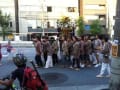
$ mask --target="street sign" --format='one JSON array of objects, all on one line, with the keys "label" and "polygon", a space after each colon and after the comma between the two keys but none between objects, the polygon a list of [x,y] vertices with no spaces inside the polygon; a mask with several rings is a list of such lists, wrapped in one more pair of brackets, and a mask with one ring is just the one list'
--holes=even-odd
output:
[{"label": "street sign", "polygon": [[85,25],[84,29],[86,30],[90,30],[90,25]]}]

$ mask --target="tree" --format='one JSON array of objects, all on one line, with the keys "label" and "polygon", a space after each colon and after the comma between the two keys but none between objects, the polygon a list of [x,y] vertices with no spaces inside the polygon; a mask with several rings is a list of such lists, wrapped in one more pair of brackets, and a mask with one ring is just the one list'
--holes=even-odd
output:
[{"label": "tree", "polygon": [[100,24],[100,21],[99,20],[95,20],[95,22],[94,20],[90,26],[91,27],[91,31],[90,29],[91,34],[96,35],[97,34],[101,34],[102,30],[102,28]]},{"label": "tree", "polygon": [[0,26],[2,29],[2,33],[1,31],[3,38],[4,41],[5,39],[6,34],[7,35],[10,30],[9,24],[10,20],[10,15],[5,14],[4,16],[1,10],[0,11]]},{"label": "tree", "polygon": [[78,28],[77,33],[78,36],[82,35],[84,32],[84,22],[83,17],[79,17],[79,18],[76,23],[77,23]]}]

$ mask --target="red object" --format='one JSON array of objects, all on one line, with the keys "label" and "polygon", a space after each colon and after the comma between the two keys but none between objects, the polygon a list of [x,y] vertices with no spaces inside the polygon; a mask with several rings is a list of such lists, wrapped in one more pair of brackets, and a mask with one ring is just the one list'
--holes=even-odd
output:
[{"label": "red object", "polygon": [[29,67],[26,67],[24,71],[24,86],[31,90],[38,90],[38,88],[44,88],[41,90],[48,90],[48,88],[45,82],[44,81],[44,86],[42,82],[43,80],[41,82],[41,78],[40,80],[39,78],[36,71]]},{"label": "red object", "polygon": [[0,46],[0,61],[2,58],[1,47],[1,43]]}]

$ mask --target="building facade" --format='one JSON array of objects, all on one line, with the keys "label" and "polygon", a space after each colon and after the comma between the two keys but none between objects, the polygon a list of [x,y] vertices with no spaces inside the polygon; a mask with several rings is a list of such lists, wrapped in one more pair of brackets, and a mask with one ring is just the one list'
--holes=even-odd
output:
[{"label": "building facade", "polygon": [[117,0],[107,0],[107,8],[108,6],[107,11],[107,17],[108,15],[107,24],[109,26],[107,26],[109,30],[109,32],[108,32],[111,36],[112,39],[114,35],[114,31],[113,28],[115,23],[115,19],[114,16],[116,16],[116,10]]},{"label": "building facade", "polygon": [[[59,19],[63,16],[67,16],[71,18],[70,19],[74,21],[75,20],[77,19],[79,15],[78,8],[78,0],[18,0],[19,10],[19,29],[20,33],[28,33],[28,27],[31,27],[35,29],[35,28],[40,27],[44,28],[51,27],[55,28],[57,27],[57,23],[56,23],[58,19]],[[11,18],[12,26],[13,31],[15,31],[15,13],[14,0],[0,0],[0,10],[1,10],[5,13],[10,14]]]},{"label": "building facade", "polygon": [[[118,0],[18,0],[19,10],[19,29],[20,33],[27,33],[29,32],[28,28],[33,28],[29,30],[31,31],[33,29],[37,30],[37,28],[46,28],[50,27],[53,28],[57,28],[57,20],[64,16],[70,17],[70,18],[74,23],[74,20],[78,19],[79,16],[81,16],[84,18],[86,25],[90,25],[93,20],[99,19],[103,28],[107,29],[109,34],[113,35],[113,31],[114,21],[113,16],[115,16],[116,5],[116,1]],[[15,28],[15,9],[14,0],[0,0],[0,9],[5,15],[5,13],[10,14],[11,18],[11,22],[10,20],[11,25],[10,25],[14,33],[16,31]]]},{"label": "building facade", "polygon": [[99,19],[103,28],[106,28],[107,14],[107,4],[106,0],[79,0],[79,12],[80,14],[79,15],[83,17],[85,21],[86,25],[90,25],[93,20]]}]

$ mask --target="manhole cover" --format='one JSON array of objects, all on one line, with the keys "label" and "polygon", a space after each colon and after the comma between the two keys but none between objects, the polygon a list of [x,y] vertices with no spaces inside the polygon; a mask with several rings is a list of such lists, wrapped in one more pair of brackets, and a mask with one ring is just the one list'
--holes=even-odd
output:
[{"label": "manhole cover", "polygon": [[49,84],[57,84],[65,82],[67,79],[68,81],[68,77],[65,75],[61,73],[45,73],[40,76]]}]

